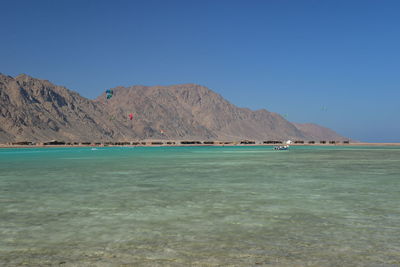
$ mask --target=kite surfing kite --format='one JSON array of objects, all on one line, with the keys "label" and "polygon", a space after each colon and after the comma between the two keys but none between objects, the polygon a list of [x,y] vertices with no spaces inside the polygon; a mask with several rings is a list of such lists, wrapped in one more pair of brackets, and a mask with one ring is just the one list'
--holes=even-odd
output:
[{"label": "kite surfing kite", "polygon": [[107,89],[106,92],[106,97],[107,99],[111,99],[113,95],[113,90],[109,89]]}]

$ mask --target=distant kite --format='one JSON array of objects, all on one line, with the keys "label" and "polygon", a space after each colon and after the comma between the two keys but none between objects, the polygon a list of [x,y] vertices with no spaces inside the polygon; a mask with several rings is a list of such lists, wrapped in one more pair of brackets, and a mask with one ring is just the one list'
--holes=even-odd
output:
[{"label": "distant kite", "polygon": [[107,89],[106,92],[106,97],[107,99],[111,99],[113,95],[113,90],[111,89]]}]

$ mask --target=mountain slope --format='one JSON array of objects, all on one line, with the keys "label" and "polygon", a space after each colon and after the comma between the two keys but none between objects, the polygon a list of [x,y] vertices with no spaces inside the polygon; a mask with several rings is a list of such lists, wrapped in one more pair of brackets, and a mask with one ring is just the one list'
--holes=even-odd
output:
[{"label": "mountain slope", "polygon": [[129,113],[133,113],[135,118],[132,123],[143,134],[143,129],[153,129],[149,138],[168,138],[173,139],[192,138],[228,140],[253,139],[258,140],[305,139],[312,139],[305,128],[300,129],[278,114],[263,110],[254,111],[244,108],[239,108],[230,103],[217,94],[205,87],[193,84],[185,84],[172,86],[134,86],[127,88],[121,87],[113,88],[114,96],[110,99],[106,99],[105,95],[98,97],[97,101],[105,105],[109,113],[119,117],[127,117]]},{"label": "mountain slope", "polygon": [[14,78],[9,76],[0,75],[0,141],[42,141],[54,139],[70,141],[110,140],[113,138],[120,138],[125,130],[117,123],[107,120],[107,114],[101,105],[83,97],[77,93],[60,86],[56,86],[49,82],[44,80],[35,79],[26,75],[20,75]]},{"label": "mountain slope", "polygon": [[107,100],[103,94],[96,100],[107,106],[108,111],[118,117],[125,117],[130,113],[134,114],[134,129],[142,131],[143,128],[152,129],[151,137],[177,139],[184,138],[216,139],[229,140],[248,139],[273,137],[277,138],[282,135],[289,135],[282,132],[283,126],[278,129],[283,133],[278,133],[271,131],[277,121],[292,128],[290,134],[298,136],[302,134],[295,127],[277,115],[264,111],[253,112],[247,109],[238,108],[225,100],[221,96],[202,86],[190,84],[171,86],[155,86],[151,87],[141,86],[135,86],[127,88],[119,87],[113,89],[114,95],[112,99]]},{"label": "mountain slope", "polygon": [[329,128],[323,127],[319,125],[311,123],[292,123],[301,131],[302,131],[309,141],[310,140],[320,141],[323,140],[331,140],[340,141],[349,140],[349,138],[346,138],[341,136],[337,133]]},{"label": "mountain slope", "polygon": [[[342,137],[327,129],[316,125],[304,125],[290,123],[278,114],[263,110],[252,111],[245,108],[238,108],[207,88],[199,85],[189,84],[170,86],[133,86],[128,88],[120,87],[114,88],[114,96],[107,100],[104,93],[95,100],[90,100],[81,96],[77,93],[60,86],[56,86],[48,81],[33,78],[27,75],[20,75],[14,78],[0,74],[0,143],[20,141],[48,141],[53,139],[73,142],[92,141],[122,141],[142,139],[207,140],[236,140],[247,139],[260,140],[293,139],[306,140],[323,139],[342,140]],[[127,116],[131,113],[134,115],[132,120]]]}]

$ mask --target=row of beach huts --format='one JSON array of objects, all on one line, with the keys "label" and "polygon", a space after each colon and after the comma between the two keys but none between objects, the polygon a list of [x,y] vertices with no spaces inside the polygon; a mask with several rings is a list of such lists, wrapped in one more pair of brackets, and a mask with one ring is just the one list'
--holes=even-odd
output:
[{"label": "row of beach huts", "polygon": [[281,144],[314,145],[319,144],[323,145],[327,144],[334,145],[344,144],[348,144],[351,142],[349,140],[341,141],[330,140],[330,141],[323,140],[317,141],[306,141],[302,140],[290,141],[273,140],[265,141],[243,140],[239,141],[195,141],[191,140],[183,141],[129,141],[107,142],[68,142],[62,141],[53,140],[46,142],[34,142],[28,141],[12,142],[5,145],[20,146],[50,146],[54,145],[61,146],[149,146],[153,145],[157,146],[166,145],[221,145],[276,145]]}]

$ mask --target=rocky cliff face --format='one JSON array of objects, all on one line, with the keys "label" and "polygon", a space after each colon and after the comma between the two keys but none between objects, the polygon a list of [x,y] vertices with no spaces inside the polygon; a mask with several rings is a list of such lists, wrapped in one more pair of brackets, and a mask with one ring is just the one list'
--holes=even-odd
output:
[{"label": "rocky cliff face", "polygon": [[320,141],[324,140],[326,141],[333,140],[340,141],[349,140],[349,138],[345,138],[339,135],[339,134],[332,130],[312,123],[292,123],[301,131],[302,131],[309,141],[310,140]]},{"label": "rocky cliff face", "polygon": [[[119,117],[127,117],[130,112],[134,114],[133,122],[135,130],[140,130],[141,134],[145,134],[149,137],[180,139],[181,138],[192,138],[229,140],[252,139],[260,140],[269,139],[303,139],[307,137],[298,129],[279,115],[265,110],[252,111],[244,108],[239,108],[230,103],[217,94],[205,87],[193,84],[185,84],[173,86],[156,86],[152,87],[136,86],[127,88],[119,87],[114,89],[114,97],[108,101],[103,94],[96,100],[105,105],[109,113]],[[149,132],[143,131],[143,129],[152,129],[153,136],[149,136]]]},{"label": "rocky cliff face", "polygon": [[20,75],[14,78],[9,76],[0,75],[0,142],[21,141],[46,141],[54,139],[69,141],[81,141],[110,140],[114,138],[121,138],[126,130],[123,126],[116,122],[106,120],[107,116],[101,104],[82,97],[77,93],[60,86],[56,86],[49,82],[44,80],[35,79],[26,75]]},{"label": "rocky cliff face", "polygon": [[[142,139],[168,139],[181,140],[185,139],[208,140],[235,140],[248,139],[259,140],[292,139],[311,140],[322,139],[343,140],[344,138],[329,130],[318,126],[296,125],[287,121],[279,115],[265,110],[252,111],[244,108],[239,108],[230,103],[217,94],[205,87],[193,84],[188,84],[172,86],[135,86],[127,88],[119,87],[113,89],[115,95],[110,99],[106,99],[104,94],[93,100],[86,99],[78,94],[63,87],[54,85],[48,81],[36,79],[25,75],[20,75],[14,78],[0,74],[0,143],[20,141],[47,141],[53,139],[67,141],[122,141]],[[128,118],[132,112],[133,119]]]}]

